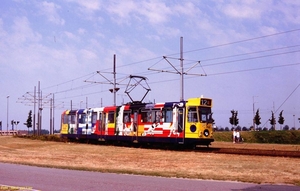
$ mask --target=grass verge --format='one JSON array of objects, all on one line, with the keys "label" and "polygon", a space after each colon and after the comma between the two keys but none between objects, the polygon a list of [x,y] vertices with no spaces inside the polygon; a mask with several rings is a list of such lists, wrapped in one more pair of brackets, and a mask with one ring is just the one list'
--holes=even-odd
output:
[{"label": "grass verge", "polygon": [[0,162],[23,164],[37,166],[68,169],[116,173],[134,174],[169,177],[200,179],[225,180],[259,183],[288,184],[300,185],[300,158],[271,157],[236,155],[175,151],[152,149],[133,148],[99,145],[81,144],[66,142],[60,142],[36,140],[8,137],[3,137],[0,137]]}]

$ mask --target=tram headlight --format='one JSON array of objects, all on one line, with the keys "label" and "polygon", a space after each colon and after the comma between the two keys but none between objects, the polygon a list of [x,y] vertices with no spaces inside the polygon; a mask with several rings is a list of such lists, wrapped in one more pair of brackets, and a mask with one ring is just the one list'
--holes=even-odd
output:
[{"label": "tram headlight", "polygon": [[207,137],[209,136],[209,130],[205,129],[207,130],[204,130],[204,136]]},{"label": "tram headlight", "polygon": [[193,132],[195,132],[197,128],[196,127],[195,125],[191,125],[190,127],[190,131]]}]

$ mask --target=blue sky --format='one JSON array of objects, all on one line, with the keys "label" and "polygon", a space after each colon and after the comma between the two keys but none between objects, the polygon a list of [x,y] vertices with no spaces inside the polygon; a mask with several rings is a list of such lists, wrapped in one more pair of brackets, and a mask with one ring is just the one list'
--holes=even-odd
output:
[{"label": "blue sky", "polygon": [[[120,84],[128,83],[127,75],[139,75],[147,77],[151,91],[144,100],[160,102],[180,100],[180,75],[163,72],[157,72],[150,69],[175,71],[162,56],[167,56],[174,67],[180,69],[180,37],[183,37],[183,46],[184,70],[189,74],[206,74],[206,76],[184,75],[184,99],[202,96],[213,98],[214,118],[217,126],[229,126],[230,109],[237,110],[241,126],[249,127],[252,123],[253,107],[260,110],[262,126],[271,127],[268,121],[272,110],[276,111],[275,116],[277,121],[280,110],[284,110],[283,114],[286,125],[299,127],[300,107],[299,99],[300,49],[300,2],[291,0],[277,1],[268,0],[262,1],[249,0],[245,1],[224,1],[220,0],[204,1],[193,0],[189,1],[131,0],[118,1],[114,0],[70,0],[48,1],[7,0],[0,2],[0,72],[1,78],[0,106],[2,110],[0,118],[6,130],[7,104],[9,108],[9,120],[17,120],[21,122],[18,129],[26,129],[23,124],[27,118],[29,110],[34,110],[30,103],[32,98],[34,88],[40,81],[44,102],[55,93],[55,129],[59,129],[60,113],[66,109],[70,109],[72,100],[72,108],[86,107],[94,107],[113,104],[113,95],[108,90],[113,86],[101,83],[107,81],[96,72],[100,70],[106,78],[112,80],[113,55],[116,54],[117,76],[118,87],[117,104],[130,101],[124,93],[126,86]],[[45,102],[43,116],[43,128],[49,128],[49,107]],[[131,94],[138,97],[143,93],[141,88]],[[188,71],[199,60],[200,64]]]}]

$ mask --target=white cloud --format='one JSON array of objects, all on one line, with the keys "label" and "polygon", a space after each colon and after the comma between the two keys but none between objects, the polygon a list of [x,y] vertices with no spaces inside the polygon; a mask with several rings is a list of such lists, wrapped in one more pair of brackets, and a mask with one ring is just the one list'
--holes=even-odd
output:
[{"label": "white cloud", "polygon": [[114,1],[106,7],[108,12],[115,22],[120,23],[118,24],[124,23],[129,24],[135,21],[142,22],[148,21],[151,24],[159,24],[167,22],[170,18],[169,17],[172,13],[171,9],[164,3],[160,1],[153,0],[149,1],[143,1],[141,2],[128,0],[130,1]]},{"label": "white cloud", "polygon": [[81,39],[77,38],[79,37],[74,34],[70,32],[66,31],[64,33],[67,38],[71,40],[78,41]]},{"label": "white cloud", "polygon": [[276,9],[277,10],[283,14],[283,18],[280,18],[287,21],[290,23],[296,24],[300,24],[300,17],[299,13],[300,7],[300,1],[293,1],[287,0],[285,1],[279,2],[277,6],[275,7]]},{"label": "white cloud", "polygon": [[152,24],[158,24],[167,22],[170,18],[168,17],[173,14],[171,8],[166,6],[166,4],[161,2],[162,1],[151,0],[153,1],[145,2],[141,3],[141,5],[140,9],[137,10],[140,14],[147,18],[148,21]]},{"label": "white cloud", "polygon": [[[128,44],[127,39],[125,39],[121,36],[117,36],[111,40],[111,43],[114,48],[115,46],[115,52],[111,53],[111,55],[114,54],[120,55],[124,58],[122,59],[118,59],[118,66],[119,64],[121,65],[125,63],[122,61],[126,61],[130,60],[130,62],[138,61],[143,60],[150,58],[153,58],[155,55],[152,51],[148,49],[143,47],[140,42],[135,41],[131,43],[129,43]],[[128,75],[130,72],[134,73],[135,71],[141,69],[139,68],[128,68],[129,72]],[[109,63],[110,62],[111,64],[111,61],[107,62]]]},{"label": "white cloud", "polygon": [[82,49],[81,51],[80,49],[80,52],[84,60],[86,60],[97,59],[97,55],[92,51],[86,49]]},{"label": "white cloud", "polygon": [[120,23],[118,24],[125,23],[129,24],[131,19],[132,14],[134,14],[139,8],[139,6],[133,1],[113,1],[113,2],[108,5],[107,5],[106,9],[115,22]]},{"label": "white cloud", "polygon": [[0,17],[0,37],[5,36],[7,34],[3,27],[5,27],[3,25],[3,21]]},{"label": "white cloud", "polygon": [[147,38],[151,40],[160,41],[161,39],[159,35],[146,35],[146,39]]},{"label": "white cloud", "polygon": [[161,26],[160,27],[156,27],[158,28],[156,29],[159,35],[166,35],[166,37],[179,37],[181,33],[180,29],[175,27]]},{"label": "white cloud", "polygon": [[82,35],[86,33],[86,30],[82,28],[80,28],[77,30],[78,34]]},{"label": "white cloud", "polygon": [[68,3],[75,3],[80,6],[79,7],[75,6],[76,7],[72,7],[76,10],[77,9],[82,13],[81,17],[85,17],[85,19],[91,20],[92,18],[92,16],[95,12],[100,10],[102,6],[102,1],[100,0],[64,0]]},{"label": "white cloud", "polygon": [[49,21],[56,24],[60,25],[64,25],[65,22],[64,19],[60,18],[59,13],[58,15],[58,10],[62,8],[60,6],[56,4],[51,2],[44,1],[38,5],[40,13],[41,14],[47,17],[48,21]]},{"label": "white cloud", "polygon": [[261,34],[266,35],[278,33],[279,31],[275,28],[273,27],[263,26],[260,28]]},{"label": "white cloud", "polygon": [[261,1],[251,0],[253,1],[248,0],[246,1],[234,1],[231,3],[229,3],[225,2],[224,4],[220,5],[219,4],[219,8],[224,12],[224,14],[230,17],[244,19],[260,19],[262,15],[262,13],[270,8],[270,1]]},{"label": "white cloud", "polygon": [[25,17],[18,17],[14,19],[14,23],[12,27],[13,31],[13,33],[10,37],[9,39],[11,43],[16,44],[21,44],[27,42],[37,42],[41,40],[42,38],[42,36],[38,33],[31,29],[29,20]]},{"label": "white cloud", "polygon": [[198,5],[191,3],[193,2],[187,2],[183,1],[182,0],[183,4],[179,4],[175,5],[172,9],[172,12],[175,14],[182,14],[186,15],[190,17],[195,17],[200,16],[198,15],[202,12],[201,11],[197,6]]},{"label": "white cloud", "polygon": [[88,11],[95,11],[100,9],[101,7],[101,2],[103,1],[95,0],[83,0],[85,1],[79,0],[70,0],[77,3],[84,9]]}]

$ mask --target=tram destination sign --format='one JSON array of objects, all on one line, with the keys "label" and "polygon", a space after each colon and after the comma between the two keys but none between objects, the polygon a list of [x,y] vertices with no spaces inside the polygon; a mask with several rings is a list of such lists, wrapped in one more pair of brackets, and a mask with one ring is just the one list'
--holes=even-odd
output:
[{"label": "tram destination sign", "polygon": [[203,99],[203,97],[200,101],[200,105],[203,106],[211,106],[212,104],[212,100],[210,99]]}]

